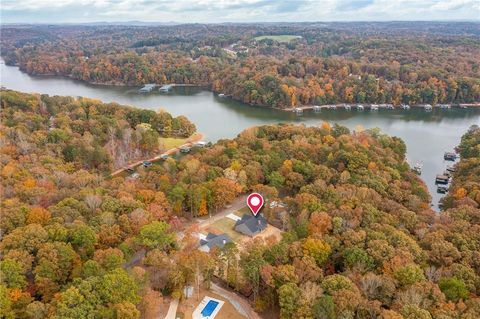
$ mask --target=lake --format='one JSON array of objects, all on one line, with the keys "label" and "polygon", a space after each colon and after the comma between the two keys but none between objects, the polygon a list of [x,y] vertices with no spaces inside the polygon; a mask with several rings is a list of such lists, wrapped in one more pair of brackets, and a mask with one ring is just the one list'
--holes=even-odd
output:
[{"label": "lake", "polygon": [[227,98],[221,98],[208,91],[192,87],[174,88],[172,92],[164,94],[157,92],[139,94],[136,88],[118,87],[88,84],[66,78],[41,76],[29,76],[13,66],[6,66],[2,60],[0,66],[0,82],[3,87],[20,91],[56,95],[82,96],[99,99],[105,102],[114,102],[153,110],[164,109],[174,115],[185,115],[196,124],[198,131],[204,133],[207,141],[216,141],[222,138],[232,138],[247,127],[258,125],[284,122],[303,123],[307,125],[318,125],[324,121],[336,123],[355,129],[359,126],[366,128],[378,127],[385,133],[403,138],[407,146],[407,159],[412,166],[416,163],[423,163],[422,177],[428,186],[432,197],[433,208],[438,209],[438,202],[442,195],[436,193],[436,187],[434,183],[435,175],[443,172],[448,163],[443,160],[443,152],[452,151],[459,142],[462,135],[471,124],[480,124],[480,109],[435,109],[431,112],[426,112],[422,109],[365,111],[325,110],[319,113],[305,112],[302,117],[289,112],[247,105]]}]

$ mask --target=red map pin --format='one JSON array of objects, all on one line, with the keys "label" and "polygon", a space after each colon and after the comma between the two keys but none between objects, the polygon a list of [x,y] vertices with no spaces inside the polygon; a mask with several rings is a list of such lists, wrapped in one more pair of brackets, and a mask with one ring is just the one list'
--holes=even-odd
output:
[{"label": "red map pin", "polygon": [[251,193],[247,198],[247,204],[254,216],[256,216],[263,205],[264,203],[263,197],[260,194],[256,193]]}]

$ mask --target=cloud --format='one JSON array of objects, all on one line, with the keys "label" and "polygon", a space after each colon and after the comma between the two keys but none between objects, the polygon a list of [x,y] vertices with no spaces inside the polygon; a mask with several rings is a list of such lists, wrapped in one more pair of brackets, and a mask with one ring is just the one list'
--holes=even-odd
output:
[{"label": "cloud", "polygon": [[1,0],[1,22],[38,22],[57,23],[66,22],[127,21],[135,20],[163,22],[167,21],[211,23],[220,22],[276,22],[313,21],[418,20],[479,20],[480,6],[480,0],[320,0],[167,0]]},{"label": "cloud", "polygon": [[372,0],[342,0],[337,2],[336,9],[340,11],[352,11],[364,8],[369,6],[373,4],[375,2]]}]

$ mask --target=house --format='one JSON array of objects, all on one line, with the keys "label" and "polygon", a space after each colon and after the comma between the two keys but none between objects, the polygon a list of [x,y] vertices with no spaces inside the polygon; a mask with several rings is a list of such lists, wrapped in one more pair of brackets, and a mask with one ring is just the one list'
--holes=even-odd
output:
[{"label": "house", "polygon": [[248,236],[252,237],[264,231],[267,227],[267,222],[265,218],[264,218],[262,214],[255,216],[248,214],[244,214],[241,219],[237,221],[234,227],[236,231]]},{"label": "house", "polygon": [[214,247],[221,249],[225,246],[226,243],[232,242],[231,238],[226,234],[225,233],[217,235],[212,233],[208,233],[208,234],[205,238],[200,240],[200,245],[199,250],[209,253]]}]

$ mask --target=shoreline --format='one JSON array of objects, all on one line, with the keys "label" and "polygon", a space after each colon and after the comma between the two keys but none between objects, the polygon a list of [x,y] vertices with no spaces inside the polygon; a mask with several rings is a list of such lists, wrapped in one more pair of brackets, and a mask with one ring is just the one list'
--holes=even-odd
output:
[{"label": "shoreline", "polygon": [[[392,105],[394,109],[402,109],[402,106],[389,103],[349,103],[339,102],[331,104],[315,105],[300,105],[293,107],[283,108],[272,106],[248,103],[235,98],[229,94],[225,94],[222,98],[229,99],[251,106],[277,110],[287,112],[302,112],[306,110],[315,110],[316,106],[320,109],[346,109],[345,106],[349,106],[350,109],[357,109],[357,105],[363,105],[365,109],[370,110],[376,105],[378,109],[392,109],[385,106],[388,105]],[[33,74],[29,73],[23,69],[17,64],[7,64],[3,58],[0,58],[3,63],[8,66],[18,67],[19,71],[33,77],[54,77],[68,79],[74,81],[78,81],[87,85],[96,86],[110,86],[120,88],[140,88],[146,84],[131,85],[129,84],[115,82],[111,83],[93,82],[75,78],[71,75],[41,74]],[[451,108],[480,108],[480,101],[470,103],[438,103],[430,106],[434,108],[446,109]],[[212,93],[218,97],[223,93],[212,91],[212,84],[195,84],[171,83],[159,84],[155,83],[156,86],[171,85],[174,87],[197,87],[203,89]],[[425,108],[428,103],[410,104],[410,108]],[[139,94],[148,94],[154,92],[149,92],[143,93],[139,92]]]}]

